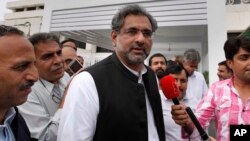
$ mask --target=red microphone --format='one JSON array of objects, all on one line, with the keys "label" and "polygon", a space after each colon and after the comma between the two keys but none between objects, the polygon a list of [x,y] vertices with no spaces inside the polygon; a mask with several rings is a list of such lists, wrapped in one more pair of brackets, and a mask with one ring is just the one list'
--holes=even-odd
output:
[{"label": "red microphone", "polygon": [[180,104],[178,100],[179,99],[177,99],[180,94],[178,87],[176,86],[176,82],[175,78],[170,75],[168,75],[164,76],[163,78],[161,78],[159,82],[160,82],[160,86],[163,92],[164,96],[168,99],[172,99],[172,100],[175,105],[179,105]]},{"label": "red microphone", "polygon": [[[177,99],[180,94],[179,91],[178,87],[176,86],[176,82],[175,78],[169,75],[167,75],[160,79],[160,86],[163,92],[165,97],[168,99],[172,99],[172,100],[175,105],[179,105],[180,103],[178,99]],[[192,111],[190,107],[186,107],[185,109],[190,118],[199,132],[203,140],[207,140],[209,138],[207,134],[201,126],[199,122],[196,117]],[[184,126],[184,128],[188,134],[190,134],[192,133],[190,129],[186,126]]]}]

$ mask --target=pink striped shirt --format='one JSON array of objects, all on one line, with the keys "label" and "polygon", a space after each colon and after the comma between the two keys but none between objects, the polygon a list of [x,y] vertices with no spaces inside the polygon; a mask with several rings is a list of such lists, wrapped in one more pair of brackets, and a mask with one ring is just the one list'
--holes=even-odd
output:
[{"label": "pink striped shirt", "polygon": [[245,124],[250,124],[250,119],[249,121],[250,113],[250,101],[248,98],[247,102],[243,103],[237,91],[233,85],[232,80],[233,79],[228,79],[226,80],[217,82],[212,85],[209,90],[205,97],[202,99],[198,106],[196,110],[196,114],[198,119],[203,127],[207,128],[209,124],[211,119],[215,119],[217,131],[217,141],[229,141],[230,139],[230,125]]}]

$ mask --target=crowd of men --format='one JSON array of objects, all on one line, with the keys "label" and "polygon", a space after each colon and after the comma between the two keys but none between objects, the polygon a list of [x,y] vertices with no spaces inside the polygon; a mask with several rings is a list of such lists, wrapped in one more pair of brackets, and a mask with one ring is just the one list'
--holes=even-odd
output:
[{"label": "crowd of men", "polygon": [[[218,63],[218,73],[219,81],[208,87],[202,74],[197,70],[200,59],[199,52],[193,49],[189,49],[184,52],[182,60],[174,61],[167,60],[165,56],[159,53],[151,55],[149,59],[149,66],[145,65],[144,61],[149,55],[153,45],[153,35],[158,27],[157,22],[152,15],[139,5],[129,5],[120,9],[114,16],[111,23],[111,38],[114,51],[112,55],[88,68],[82,69],[84,61],[82,57],[77,55],[77,43],[71,39],[60,42],[58,37],[51,33],[36,33],[27,39],[22,31],[12,26],[0,25],[0,140],[11,141],[27,141],[31,140],[48,141],[123,141],[163,141],[200,140],[200,135],[184,109],[188,105],[195,113],[203,128],[208,128],[211,121],[215,121],[216,136],[210,137],[211,140],[225,141],[229,139],[229,125],[234,124],[250,124],[248,118],[250,114],[249,110],[250,72],[249,64],[250,60],[250,37],[240,37],[229,39],[225,42],[224,48],[226,61]],[[174,105],[171,100],[165,97],[159,85],[159,81],[163,75],[170,75],[176,79],[175,83],[180,93],[178,99],[182,104]],[[71,66],[76,63],[81,67],[75,71]],[[190,128],[188,135],[183,128]]]}]

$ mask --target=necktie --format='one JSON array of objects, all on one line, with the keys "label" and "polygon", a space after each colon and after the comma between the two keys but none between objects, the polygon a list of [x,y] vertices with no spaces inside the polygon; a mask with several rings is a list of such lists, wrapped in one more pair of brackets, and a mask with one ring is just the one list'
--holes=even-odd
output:
[{"label": "necktie", "polygon": [[52,91],[52,100],[57,103],[60,103],[61,101],[61,96],[62,98],[61,94],[60,89],[58,84],[55,84]]}]

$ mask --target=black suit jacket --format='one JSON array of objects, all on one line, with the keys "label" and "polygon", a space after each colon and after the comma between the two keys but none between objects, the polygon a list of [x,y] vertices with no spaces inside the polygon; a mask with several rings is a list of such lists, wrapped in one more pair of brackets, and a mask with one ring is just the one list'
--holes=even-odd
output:
[{"label": "black suit jacket", "polygon": [[17,108],[15,107],[14,106],[16,113],[16,114],[11,124],[11,128],[16,140],[17,141],[35,141],[38,139],[31,139],[30,133],[25,121],[21,115],[19,113]]}]

